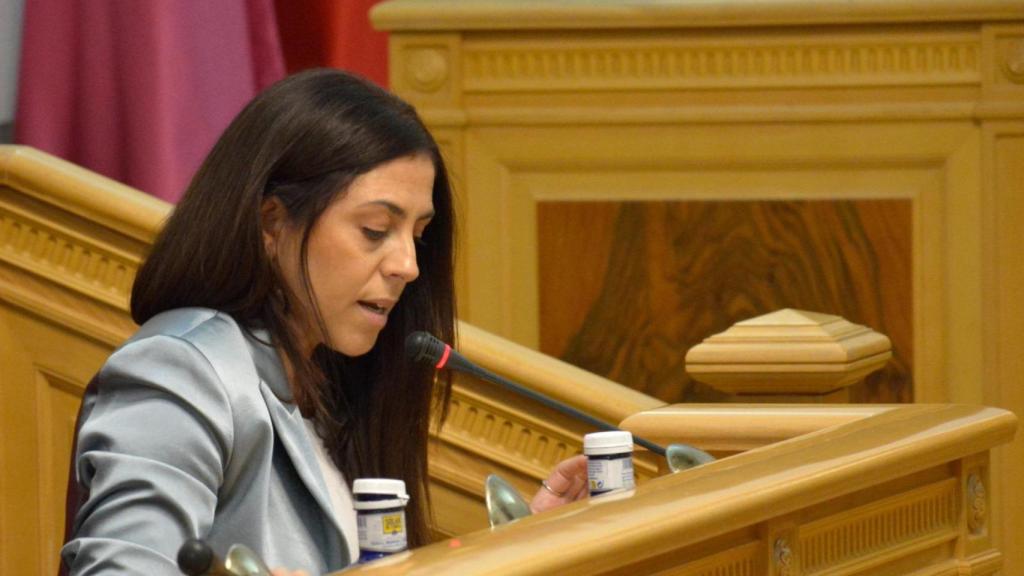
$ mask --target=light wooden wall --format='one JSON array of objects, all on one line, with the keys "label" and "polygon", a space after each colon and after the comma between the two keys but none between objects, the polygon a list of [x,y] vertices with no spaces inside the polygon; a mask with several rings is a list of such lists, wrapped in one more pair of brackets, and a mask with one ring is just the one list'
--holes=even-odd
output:
[{"label": "light wooden wall", "polygon": [[[1015,352],[1024,324],[1024,264],[1019,256],[1024,224],[1024,9],[1018,0],[790,0],[769,3],[755,0],[545,3],[514,1],[390,0],[372,13],[377,25],[391,33],[392,88],[417,106],[450,158],[465,220],[460,290],[463,317],[487,330],[578,362],[588,369],[665,398],[721,399],[689,384],[680,363],[694,336],[690,325],[726,327],[738,318],[786,306],[836,313],[889,334],[896,345],[895,379],[861,388],[863,400],[977,403],[1024,411],[1024,356]],[[857,218],[802,217],[836,234],[815,236],[810,225],[792,237],[827,243],[813,251],[787,251],[773,262],[811,272],[774,293],[755,277],[748,292],[735,287],[742,269],[715,270],[714,261],[688,266],[702,240],[677,227],[692,225],[705,237],[730,232],[712,221],[724,211],[806,206],[819,200],[856,211],[874,203],[879,213]],[[1024,502],[1009,499],[1024,474],[1024,438],[995,453],[994,489],[1000,513],[995,531],[1006,543],[1024,530]],[[629,260],[608,259],[608,238],[648,247],[646,268],[632,270]],[[837,228],[851,224],[867,229],[866,258],[858,261]],[[875,274],[877,281],[840,286],[828,270]],[[1024,573],[1024,547],[1008,546],[1008,573]],[[778,227],[778,219],[753,227],[754,215],[736,232],[750,237]],[[639,224],[616,236],[624,212],[647,211]],[[814,270],[807,253],[833,254],[833,260]],[[634,318],[614,316],[609,301],[632,307]],[[702,290],[704,281],[733,290]],[[579,254],[569,267],[560,264],[566,254]],[[701,202],[713,206],[698,219]],[[828,286],[819,296],[805,288]]]},{"label": "light wooden wall", "polygon": [[84,387],[115,346],[128,337],[135,327],[127,313],[128,291],[138,265],[169,207],[164,203],[88,171],[28,149],[2,145],[0,155],[0,424],[0,573],[56,574],[63,531],[65,493],[74,424]]}]

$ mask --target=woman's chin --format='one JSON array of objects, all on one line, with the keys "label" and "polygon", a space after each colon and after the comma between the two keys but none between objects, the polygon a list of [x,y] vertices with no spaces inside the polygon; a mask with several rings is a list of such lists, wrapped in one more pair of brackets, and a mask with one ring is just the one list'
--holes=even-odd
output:
[{"label": "woman's chin", "polygon": [[337,352],[349,357],[358,357],[367,354],[372,350],[377,340],[376,335],[372,338],[342,338],[335,340],[332,349]]}]

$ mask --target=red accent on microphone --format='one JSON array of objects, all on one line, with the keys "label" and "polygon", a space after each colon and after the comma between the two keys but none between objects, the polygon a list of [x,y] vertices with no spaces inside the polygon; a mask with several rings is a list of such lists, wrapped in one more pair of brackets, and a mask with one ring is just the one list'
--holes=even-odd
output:
[{"label": "red accent on microphone", "polygon": [[441,358],[435,367],[437,369],[442,369],[446,364],[449,358],[451,351],[451,346],[445,343],[445,348],[443,354]]}]

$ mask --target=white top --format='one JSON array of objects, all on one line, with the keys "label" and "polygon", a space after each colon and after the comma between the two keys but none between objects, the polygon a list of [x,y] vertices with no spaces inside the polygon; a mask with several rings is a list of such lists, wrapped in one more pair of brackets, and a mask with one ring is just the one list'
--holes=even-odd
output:
[{"label": "white top", "polygon": [[354,563],[359,557],[359,549],[357,519],[352,495],[343,475],[328,454],[322,440],[316,432],[313,422],[308,419],[304,419],[307,431],[312,442],[319,465],[329,493],[332,506],[337,520],[342,529],[349,551],[351,562]]}]

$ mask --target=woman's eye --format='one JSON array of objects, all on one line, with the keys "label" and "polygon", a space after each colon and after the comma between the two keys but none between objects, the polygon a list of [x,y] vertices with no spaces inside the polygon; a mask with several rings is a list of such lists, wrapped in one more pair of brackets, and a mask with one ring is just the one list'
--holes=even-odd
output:
[{"label": "woman's eye", "polygon": [[362,230],[363,233],[366,238],[372,241],[379,241],[384,239],[387,234],[387,230],[378,230],[371,228],[363,227]]}]

